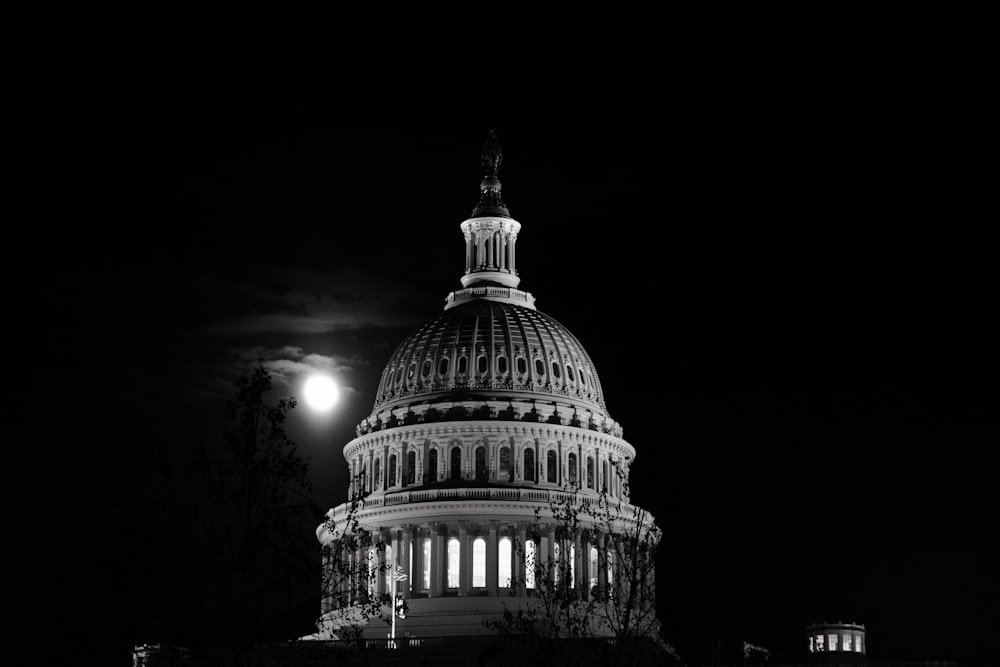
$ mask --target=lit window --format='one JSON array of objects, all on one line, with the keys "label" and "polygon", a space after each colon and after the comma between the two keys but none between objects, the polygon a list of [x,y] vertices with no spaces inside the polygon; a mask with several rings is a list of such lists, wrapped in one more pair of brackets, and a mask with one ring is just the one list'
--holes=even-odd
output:
[{"label": "lit window", "polygon": [[852,651],[852,636],[846,633],[843,637],[843,650],[848,652]]},{"label": "lit window", "polygon": [[459,584],[459,568],[460,544],[458,538],[451,538],[448,543],[447,581],[448,588],[458,588]]},{"label": "lit window", "polygon": [[814,652],[814,643],[813,638],[811,635],[808,639],[808,649],[810,653]]},{"label": "lit window", "polygon": [[423,541],[422,550],[422,581],[424,589],[430,589],[431,585],[430,581],[431,571],[431,540],[428,538]]},{"label": "lit window", "polygon": [[823,635],[816,635],[816,648],[817,652],[824,652],[824,639]]},{"label": "lit window", "polygon": [[387,545],[385,548],[385,562],[384,560],[385,568],[384,574],[385,582],[385,591],[387,592],[392,590],[393,581],[392,579],[393,567],[391,566],[392,562],[392,557],[391,546]]},{"label": "lit window", "polygon": [[837,651],[838,641],[838,636],[835,634],[827,634],[828,642],[828,651]]},{"label": "lit window", "polygon": [[858,653],[862,652],[862,637],[858,635],[855,639],[855,652],[859,652]]},{"label": "lit window", "polygon": [[374,548],[370,548],[368,554],[368,596],[374,595],[375,589],[375,585],[377,578],[377,565],[376,552]]},{"label": "lit window", "polygon": [[526,588],[531,589],[535,589],[535,573],[536,543],[532,540],[528,540],[525,545],[525,565],[526,569],[525,576]]},{"label": "lit window", "polygon": [[606,558],[607,562],[607,592],[609,596],[613,596],[614,584],[614,553],[608,549]]},{"label": "lit window", "polygon": [[559,584],[560,564],[560,545],[557,541],[553,546],[553,565],[552,569],[553,573],[553,584]]},{"label": "lit window", "polygon": [[598,549],[594,546],[590,546],[589,575],[588,589],[591,590],[598,585],[598,579],[597,574],[599,570],[598,557]]},{"label": "lit window", "polygon": [[[501,588],[511,588],[512,564],[511,556],[512,544],[510,538],[504,537],[500,539],[498,547],[498,583]],[[533,544],[529,541],[528,544]]]},{"label": "lit window", "polygon": [[486,541],[481,537],[474,540],[473,545],[473,558],[472,575],[473,579],[472,584],[473,587],[481,588],[486,586]]}]

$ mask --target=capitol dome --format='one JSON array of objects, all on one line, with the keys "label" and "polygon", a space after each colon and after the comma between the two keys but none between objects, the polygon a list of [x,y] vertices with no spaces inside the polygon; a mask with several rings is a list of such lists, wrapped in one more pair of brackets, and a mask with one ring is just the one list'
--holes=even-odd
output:
[{"label": "capitol dome", "polygon": [[[465,269],[459,289],[445,296],[444,311],[406,337],[391,355],[382,373],[371,414],[358,424],[355,436],[343,449],[349,473],[348,502],[331,509],[316,535],[324,550],[324,591],[320,629],[330,637],[359,630],[366,638],[384,637],[384,628],[359,612],[368,604],[396,597],[405,601],[411,612],[393,622],[411,638],[482,634],[484,621],[501,618],[506,608],[530,609],[542,589],[559,584],[577,589],[581,597],[621,595],[627,561],[621,550],[627,531],[647,535],[655,527],[647,513],[629,503],[628,474],[637,452],[623,437],[622,427],[609,416],[597,371],[580,341],[555,319],[536,310],[534,296],[519,289],[515,247],[521,226],[502,202],[498,172],[501,155],[494,137],[486,144],[480,202],[460,227],[465,240]],[[604,525],[591,516],[578,533],[562,528],[554,506],[583,501],[615,513]],[[652,596],[646,596],[642,609],[652,610]]]}]

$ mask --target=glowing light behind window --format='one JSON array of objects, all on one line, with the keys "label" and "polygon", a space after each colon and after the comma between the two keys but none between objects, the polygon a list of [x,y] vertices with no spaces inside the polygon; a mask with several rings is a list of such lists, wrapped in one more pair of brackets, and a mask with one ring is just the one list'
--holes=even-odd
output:
[{"label": "glowing light behind window", "polygon": [[459,567],[460,545],[457,538],[451,538],[448,543],[448,553],[447,582],[448,588],[458,588],[459,584]]},{"label": "glowing light behind window", "polygon": [[536,545],[533,540],[528,540],[525,545],[525,564],[526,570],[525,574],[526,588],[531,589],[535,589],[535,569]]},{"label": "glowing light behind window", "polygon": [[431,586],[430,582],[431,564],[431,540],[428,538],[423,541],[422,550],[422,572],[423,588],[429,590]]},{"label": "glowing light behind window", "polygon": [[486,541],[482,538],[477,538],[473,543],[473,560],[472,575],[473,579],[472,583],[473,587],[481,588],[486,586],[486,566],[485,562],[486,558]]}]

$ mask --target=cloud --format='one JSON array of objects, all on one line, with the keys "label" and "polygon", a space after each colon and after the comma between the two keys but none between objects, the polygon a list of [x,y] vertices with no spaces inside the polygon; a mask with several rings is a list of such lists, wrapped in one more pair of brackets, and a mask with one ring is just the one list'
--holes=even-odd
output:
[{"label": "cloud", "polygon": [[275,349],[268,349],[259,346],[251,348],[234,350],[237,360],[230,366],[234,376],[248,373],[259,362],[271,374],[273,387],[283,393],[298,394],[301,382],[307,377],[315,373],[323,373],[333,376],[341,391],[346,393],[359,394],[358,389],[352,385],[351,380],[357,366],[367,366],[368,362],[357,357],[347,357],[331,356],[314,353],[306,353],[300,346],[286,346]]}]

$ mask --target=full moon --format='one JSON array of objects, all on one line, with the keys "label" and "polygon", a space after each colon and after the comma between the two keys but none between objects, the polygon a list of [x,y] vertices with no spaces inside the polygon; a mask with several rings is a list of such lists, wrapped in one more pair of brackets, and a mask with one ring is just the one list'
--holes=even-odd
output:
[{"label": "full moon", "polygon": [[332,408],[339,398],[339,390],[336,384],[330,377],[323,375],[314,375],[305,382],[304,388],[304,392],[306,403],[313,409],[317,411],[324,412]]}]

